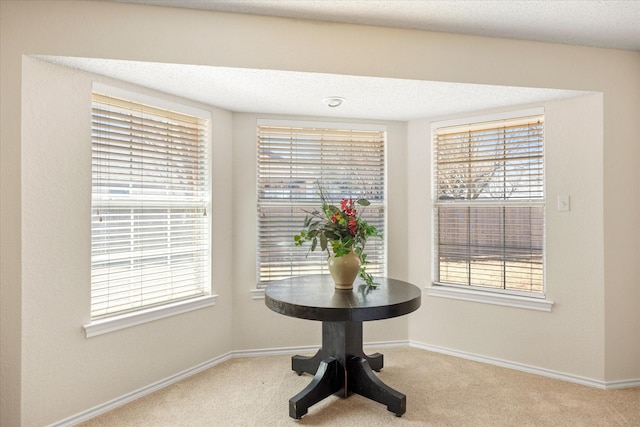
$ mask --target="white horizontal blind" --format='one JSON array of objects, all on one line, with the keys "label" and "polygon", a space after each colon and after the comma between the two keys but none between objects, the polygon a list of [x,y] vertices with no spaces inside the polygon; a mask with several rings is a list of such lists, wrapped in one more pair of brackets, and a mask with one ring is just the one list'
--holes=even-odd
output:
[{"label": "white horizontal blind", "polygon": [[[385,220],[385,132],[380,130],[360,130],[332,128],[314,128],[258,125],[257,143],[258,157],[257,183],[258,189],[258,213],[257,272],[259,285],[265,285],[270,281],[297,275],[327,273],[327,253],[320,250],[308,253],[309,246],[295,247],[293,237],[302,230],[306,212],[321,208],[318,184],[322,186],[329,201],[339,206],[341,198],[366,198],[372,203],[369,207],[358,209],[364,219],[384,234]],[[365,252],[370,263],[366,271],[376,276],[385,275],[386,260],[384,239],[372,238],[367,241]]]},{"label": "white horizontal blind", "polygon": [[166,110],[101,94],[94,93],[92,107],[92,190],[91,315],[93,319],[207,294],[209,290],[209,221],[207,217],[208,193],[208,169],[206,135],[207,123],[206,119]]},{"label": "white horizontal blind", "polygon": [[436,282],[442,284],[461,285],[504,290],[516,293],[539,294],[543,293],[544,225],[544,134],[543,115],[501,121],[436,129],[434,133],[435,187],[435,212]]}]

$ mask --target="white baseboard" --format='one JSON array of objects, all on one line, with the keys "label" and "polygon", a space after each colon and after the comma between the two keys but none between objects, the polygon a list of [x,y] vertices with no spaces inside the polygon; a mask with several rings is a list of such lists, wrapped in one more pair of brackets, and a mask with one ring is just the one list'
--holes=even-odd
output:
[{"label": "white baseboard", "polygon": [[[319,350],[319,346],[304,346],[232,351],[147,386],[131,392],[85,411],[50,425],[49,427],[71,427],[103,414],[118,407],[210,368],[233,358],[267,356],[303,353],[312,353]],[[363,344],[364,349],[401,347],[408,346],[428,351],[445,354],[466,359],[530,373],[602,389],[610,389],[634,387],[640,386],[640,379],[624,380],[606,382],[522,364],[426,344],[414,341],[404,340],[397,341],[371,342]]]},{"label": "white baseboard", "polygon": [[[219,364],[232,358],[266,356],[275,355],[306,353],[312,353],[318,350],[320,346],[307,346],[287,347],[267,349],[245,350],[233,351],[176,374],[147,386],[131,392],[85,411],[50,425],[49,427],[71,427],[98,416],[116,408],[182,380]],[[409,346],[409,341],[396,341],[364,343],[364,349],[373,347],[378,348]]]},{"label": "white baseboard", "polygon": [[640,387],[640,378],[636,378],[638,379],[623,380],[619,380],[606,382],[605,387],[605,389],[618,389],[625,388]]},{"label": "white baseboard", "polygon": [[[286,347],[267,349],[244,350],[232,351],[230,354],[234,357],[250,357],[261,356],[278,355],[306,353],[314,353],[320,348],[320,344],[315,346],[306,346]],[[410,342],[407,340],[399,340],[397,341],[371,342],[362,344],[364,349],[379,348],[385,348],[409,346]]]},{"label": "white baseboard", "polygon": [[412,347],[453,356],[465,359],[520,371],[588,386],[605,390],[634,387],[640,386],[640,379],[623,380],[615,381],[603,381],[566,373],[515,362],[500,359],[446,348],[412,341],[408,344]]},{"label": "white baseboard", "polygon": [[90,409],[50,425],[49,427],[69,427],[74,426],[112,410],[118,407],[133,401],[146,395],[152,393],[191,376],[210,368],[232,358],[231,353],[223,355],[161,380],[94,407]]}]

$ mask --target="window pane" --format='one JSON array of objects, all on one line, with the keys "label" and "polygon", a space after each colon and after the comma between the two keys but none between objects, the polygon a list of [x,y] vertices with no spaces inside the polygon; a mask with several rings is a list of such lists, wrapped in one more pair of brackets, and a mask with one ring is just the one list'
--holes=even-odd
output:
[{"label": "window pane", "polygon": [[207,217],[208,186],[205,120],[120,99],[94,93],[92,121],[92,274],[91,311],[93,319],[205,294],[209,291],[209,221]]},{"label": "window pane", "polygon": [[[363,211],[362,217],[384,233],[385,218],[384,167],[384,132],[343,129],[309,128],[281,126],[258,126],[258,241],[257,268],[259,284],[295,275],[328,273],[326,254],[318,250],[308,253],[308,247],[296,247],[292,237],[301,232],[306,213],[321,208],[319,184],[330,201],[337,203],[344,197],[367,198],[372,204]],[[384,240],[380,239],[370,239],[365,250],[369,263],[366,271],[375,275],[383,275],[385,270]]]},{"label": "window pane", "polygon": [[436,134],[436,192],[438,200],[526,200],[543,198],[543,123],[537,119],[530,123],[517,126],[506,126],[475,131],[448,129]]},{"label": "window pane", "polygon": [[436,214],[438,241],[438,282],[529,292],[542,292],[543,238],[543,207],[466,207],[436,207]]},{"label": "window pane", "polygon": [[482,288],[534,293],[543,293],[544,205],[543,139],[544,135],[543,116],[535,116],[505,121],[436,129],[434,133],[435,184],[436,268],[435,279],[438,283],[473,286]]}]

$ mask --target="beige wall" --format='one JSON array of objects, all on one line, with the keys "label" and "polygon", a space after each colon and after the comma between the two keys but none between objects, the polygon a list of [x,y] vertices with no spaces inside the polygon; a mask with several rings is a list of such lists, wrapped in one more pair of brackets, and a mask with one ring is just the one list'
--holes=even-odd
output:
[{"label": "beige wall", "polygon": [[[545,116],[546,240],[545,284],[547,298],[555,302],[552,313],[434,297],[423,298],[423,309],[411,317],[409,334],[412,340],[445,350],[452,350],[496,361],[507,361],[531,367],[537,367],[578,379],[591,379],[597,383],[605,380],[604,301],[603,217],[602,178],[603,163],[602,95],[594,94],[565,100],[544,103]],[[423,167],[430,162],[428,148],[429,121],[423,120],[410,123],[409,151],[413,154],[408,163],[409,172],[415,177],[410,183],[410,223],[421,227],[416,233],[409,234],[409,247],[421,256],[411,258],[410,281],[427,285],[432,276],[431,265],[421,261],[432,257],[430,244],[419,237],[430,232],[431,204],[424,196],[424,182],[431,182],[431,173]],[[558,195],[570,195],[571,211],[557,211]],[[425,212],[429,218],[423,220]]]},{"label": "beige wall", "polygon": [[[233,307],[234,313],[233,333],[235,350],[243,350],[300,346],[319,345],[321,335],[319,322],[299,320],[279,315],[265,308],[264,301],[251,299],[250,290],[256,288],[256,220],[255,213],[256,199],[256,125],[258,119],[272,119],[277,117],[263,114],[236,114],[234,116],[233,144],[234,156],[233,182],[234,186],[234,241],[233,262],[235,275]],[[406,234],[406,204],[407,188],[404,167],[406,156],[406,124],[398,122],[370,121],[356,120],[355,123],[373,123],[387,126],[388,207],[389,225],[388,251],[395,255],[389,257],[388,271],[391,277],[406,279],[406,258],[407,248],[404,238]],[[407,320],[400,318],[364,324],[364,338],[366,342],[408,340]],[[288,117],[293,120],[319,121],[315,117]],[[335,118],[324,121],[339,122]]]},{"label": "beige wall", "polygon": [[[1,209],[0,330],[1,346],[1,424],[31,426],[54,422],[233,350],[316,344],[318,327],[266,312],[262,301],[250,300],[255,264],[253,201],[255,149],[247,130],[257,115],[238,115],[212,108],[218,127],[215,174],[214,198],[234,201],[213,211],[223,220],[216,237],[226,244],[216,247],[214,289],[220,296],[216,306],[91,339],[83,338],[80,326],[88,320],[88,234],[87,127],[77,124],[87,113],[90,76],[24,57],[30,54],[60,55],[319,72],[386,77],[585,90],[602,93],[547,105],[549,206],[557,194],[571,194],[572,209],[568,214],[549,210],[547,283],[550,297],[557,302],[552,314],[424,297],[423,307],[409,318],[367,325],[365,336],[368,341],[408,339],[607,382],[640,378],[640,298],[638,279],[640,260],[640,147],[640,53],[551,44],[445,34],[96,2],[4,1],[0,3]],[[425,136],[428,119],[406,124],[390,123],[395,146],[389,158],[390,275],[427,285],[430,250],[429,210],[421,196],[428,196]],[[292,336],[285,332],[295,324],[299,334]],[[567,123],[585,125],[580,130]]]},{"label": "beige wall", "polygon": [[[23,423],[27,425],[45,425],[126,394],[225,354],[231,350],[231,321],[232,277],[226,248],[231,247],[231,207],[222,203],[215,203],[212,210],[216,220],[211,226],[216,243],[213,247],[212,284],[214,293],[218,294],[218,305],[87,339],[81,326],[90,322],[90,272],[91,142],[90,114],[92,81],[108,82],[110,80],[24,56],[22,75],[22,104],[24,127],[22,133],[22,316],[21,399]],[[231,178],[231,113],[209,107],[216,126],[212,129],[213,197],[217,200],[229,200],[232,196],[228,183]]]}]

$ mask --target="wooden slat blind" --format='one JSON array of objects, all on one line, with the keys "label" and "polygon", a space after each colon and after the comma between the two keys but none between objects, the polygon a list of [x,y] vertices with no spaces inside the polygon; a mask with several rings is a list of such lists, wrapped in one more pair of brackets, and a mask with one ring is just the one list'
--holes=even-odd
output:
[{"label": "wooden slat blind", "polygon": [[207,294],[209,290],[209,221],[207,217],[207,206],[209,201],[206,132],[207,123],[205,119],[117,98],[94,92],[92,106],[92,259],[91,314],[93,319],[183,299]]},{"label": "wooden slat blind", "polygon": [[436,129],[434,133],[434,187],[436,268],[435,281],[441,284],[472,286],[541,295],[543,291],[544,228],[544,116],[533,116],[503,121]]},{"label": "wooden slat blind", "polygon": [[[295,247],[292,237],[301,231],[306,212],[322,207],[317,185],[321,184],[329,200],[337,204],[344,197],[366,197],[372,204],[364,210],[363,218],[383,232],[385,225],[385,132],[377,130],[353,130],[349,129],[259,125],[257,132],[258,168],[257,172],[258,204],[257,280],[260,287],[273,280],[304,274],[328,273],[326,262],[326,253],[317,250],[307,254],[308,247]],[[366,270],[374,275],[384,275],[386,266],[385,246],[383,239],[370,239],[365,250],[369,263]]]}]

